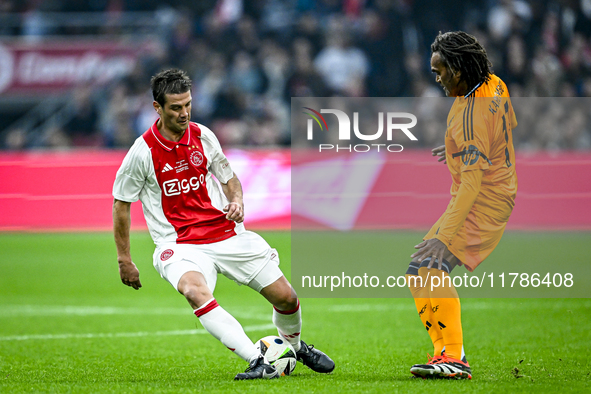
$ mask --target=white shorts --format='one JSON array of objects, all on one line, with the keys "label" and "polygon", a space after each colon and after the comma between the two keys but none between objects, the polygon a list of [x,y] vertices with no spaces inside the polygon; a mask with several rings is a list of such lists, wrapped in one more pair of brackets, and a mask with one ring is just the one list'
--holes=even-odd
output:
[{"label": "white shorts", "polygon": [[153,264],[158,273],[165,279],[178,291],[178,284],[181,277],[187,272],[193,271],[200,272],[205,278],[208,287],[213,294],[215,288],[218,272],[241,285],[246,284],[258,291],[279,279],[283,274],[279,268],[279,259],[277,251],[273,248],[259,235],[248,230],[225,240],[210,244],[183,244],[169,243],[158,246],[153,255]]}]

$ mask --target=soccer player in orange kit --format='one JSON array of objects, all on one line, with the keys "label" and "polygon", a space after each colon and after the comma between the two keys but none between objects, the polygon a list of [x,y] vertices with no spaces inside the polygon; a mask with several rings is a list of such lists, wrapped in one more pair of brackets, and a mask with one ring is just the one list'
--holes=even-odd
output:
[{"label": "soccer player in orange kit", "polygon": [[463,379],[472,379],[472,373],[464,352],[460,300],[451,280],[441,280],[442,285],[431,290],[428,278],[436,276],[446,278],[456,265],[463,265],[471,272],[493,251],[501,238],[513,208],[517,187],[512,130],[517,124],[506,84],[493,73],[486,52],[476,38],[464,32],[439,33],[431,47],[431,69],[448,97],[456,97],[447,119],[445,146],[433,149],[433,155],[440,156],[440,161],[445,159],[452,178],[451,199],[445,212],[433,226],[416,249],[406,275],[420,317],[434,345],[434,356],[425,364],[412,365],[410,372],[416,376]]}]

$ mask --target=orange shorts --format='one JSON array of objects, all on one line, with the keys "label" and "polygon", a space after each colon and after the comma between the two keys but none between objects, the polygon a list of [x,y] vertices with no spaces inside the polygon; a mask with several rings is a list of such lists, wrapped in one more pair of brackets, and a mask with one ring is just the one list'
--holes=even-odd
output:
[{"label": "orange shorts", "polygon": [[[484,260],[488,257],[498,244],[504,232],[507,222],[492,217],[471,209],[464,224],[448,246],[448,250],[459,259],[462,264],[471,272]],[[425,240],[434,238],[446,213],[444,213],[428,232],[423,239]]]}]

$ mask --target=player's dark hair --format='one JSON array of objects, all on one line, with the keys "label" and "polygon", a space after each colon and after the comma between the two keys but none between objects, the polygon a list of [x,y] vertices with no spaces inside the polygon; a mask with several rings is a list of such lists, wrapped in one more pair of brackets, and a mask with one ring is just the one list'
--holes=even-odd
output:
[{"label": "player's dark hair", "polygon": [[439,52],[443,62],[448,67],[461,72],[461,77],[467,84],[470,89],[482,82],[488,82],[492,73],[492,64],[488,58],[486,51],[474,36],[462,31],[455,31],[438,34],[431,46],[431,53]]},{"label": "player's dark hair", "polygon": [[154,100],[164,107],[166,94],[177,94],[184,93],[191,90],[192,85],[192,81],[184,71],[177,69],[169,69],[160,72],[151,78],[151,87]]}]

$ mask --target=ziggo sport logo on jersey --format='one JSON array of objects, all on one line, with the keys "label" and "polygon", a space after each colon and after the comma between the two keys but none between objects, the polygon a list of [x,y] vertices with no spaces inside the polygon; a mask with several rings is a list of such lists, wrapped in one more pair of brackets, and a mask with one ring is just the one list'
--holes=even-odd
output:
[{"label": "ziggo sport logo on jersey", "polygon": [[[340,141],[351,141],[351,121],[349,117],[345,112],[335,109],[321,109],[320,112],[308,107],[302,107],[312,112],[312,113],[303,112],[311,117],[307,122],[307,140],[313,140],[313,135],[314,119],[319,126],[321,130],[328,132],[328,128],[327,123],[321,113],[328,113],[336,116],[338,124],[338,133]],[[417,138],[408,130],[417,124],[417,120],[416,116],[410,113],[400,112],[387,112],[385,118],[387,119],[386,126],[386,137],[387,141],[392,141],[393,131],[400,130],[412,141],[417,141]],[[347,145],[319,144],[319,152],[328,151],[368,152],[371,150],[384,150],[390,152],[401,152],[404,146],[397,144],[371,143],[373,144],[351,144]],[[366,141],[374,141],[382,137],[384,129],[384,112],[378,112],[378,131],[372,134],[364,134],[359,131],[359,112],[353,112],[353,130],[354,134],[359,140]],[[409,123],[394,123],[394,119],[410,119]]]},{"label": "ziggo sport logo on jersey", "polygon": [[200,185],[204,184],[205,178],[203,174],[198,177],[192,177],[189,179],[174,179],[164,182],[162,185],[164,189],[164,194],[167,196],[172,196],[179,195],[182,193],[187,193],[192,190],[194,191],[199,189]]}]

